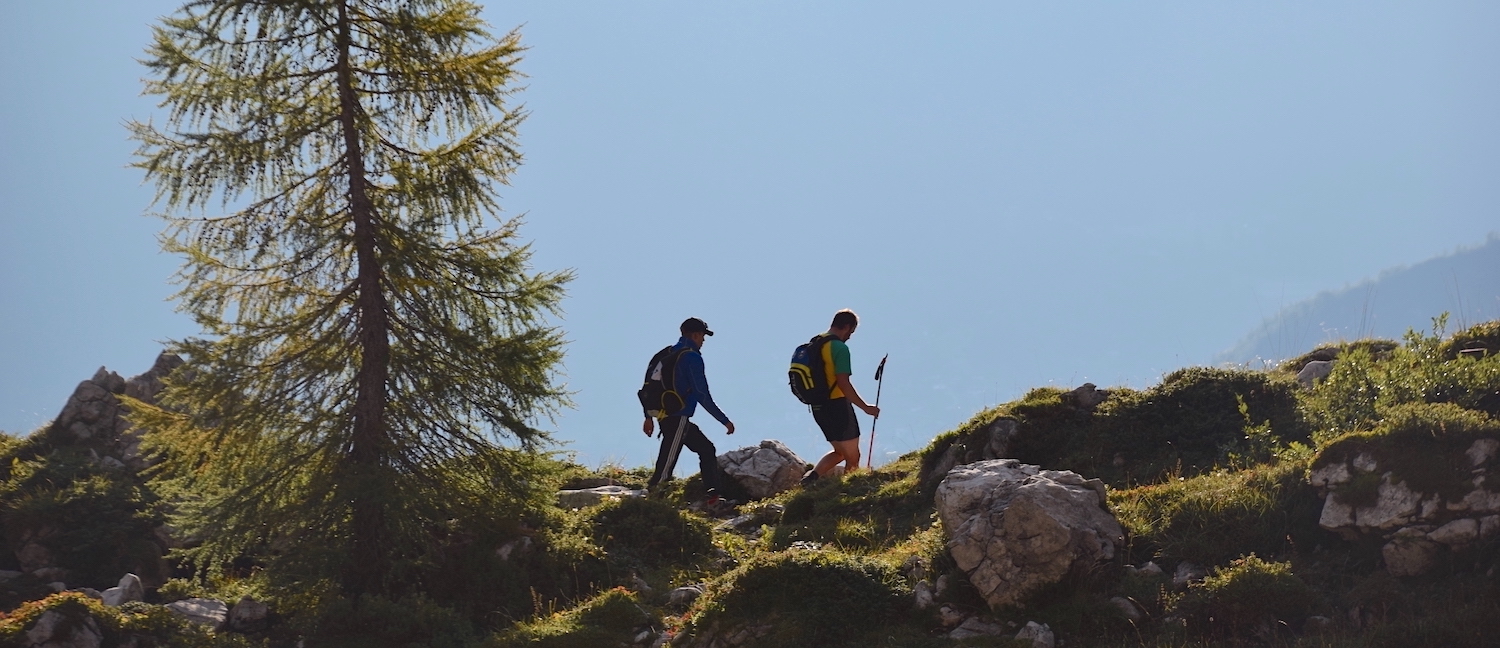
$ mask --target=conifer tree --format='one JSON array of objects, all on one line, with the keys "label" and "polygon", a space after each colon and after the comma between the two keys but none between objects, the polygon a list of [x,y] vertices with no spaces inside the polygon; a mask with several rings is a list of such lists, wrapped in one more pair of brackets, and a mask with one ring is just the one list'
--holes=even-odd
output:
[{"label": "conifer tree", "polygon": [[533,272],[515,219],[500,219],[497,190],[521,161],[515,137],[524,112],[509,104],[522,48],[516,32],[493,38],[474,4],[462,0],[194,0],[159,24],[148,52],[146,92],[162,97],[167,126],[133,121],[139,165],[156,184],[166,224],[163,249],[184,255],[178,299],[206,334],[174,343],[189,363],[174,375],[157,408],[136,404],[135,418],[168,462],[161,473],[181,480],[185,531],[205,541],[190,557],[210,569],[250,550],[336,578],[347,594],[387,592],[399,561],[420,556],[444,523],[495,524],[536,490],[534,451],[549,440],[535,424],[568,404],[557,375],[564,340],[546,318],[556,313],[570,272]]}]

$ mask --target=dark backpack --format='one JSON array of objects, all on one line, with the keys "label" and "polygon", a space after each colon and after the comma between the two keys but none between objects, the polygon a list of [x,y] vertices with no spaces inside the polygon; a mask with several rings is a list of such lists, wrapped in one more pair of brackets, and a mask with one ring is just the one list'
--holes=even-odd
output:
[{"label": "dark backpack", "polygon": [[823,346],[835,338],[828,334],[822,334],[811,339],[808,343],[798,346],[793,354],[788,374],[791,392],[803,403],[812,406],[823,405],[830,401],[830,393],[832,386],[828,384],[825,365],[822,353]]},{"label": "dark backpack", "polygon": [[655,354],[648,363],[642,387],[637,394],[646,416],[659,419],[684,409],[685,401],[675,389],[675,378],[677,366],[683,353],[691,349],[691,346],[679,349],[674,346],[668,346]]}]

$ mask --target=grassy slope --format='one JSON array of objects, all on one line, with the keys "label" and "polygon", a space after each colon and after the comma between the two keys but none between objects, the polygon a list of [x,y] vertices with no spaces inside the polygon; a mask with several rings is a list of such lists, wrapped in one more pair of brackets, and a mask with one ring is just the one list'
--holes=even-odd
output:
[{"label": "grassy slope", "polygon": [[[1175,372],[1148,390],[1114,389],[1097,408],[1079,407],[1060,390],[1044,388],[988,410],[890,465],[741,507],[767,524],[754,533],[732,532],[690,509],[702,489],[696,477],[672,483],[653,499],[613,503],[583,511],[544,511],[526,538],[466,538],[435,563],[412,566],[430,584],[434,597],[350,602],[276,582],[251,570],[207,582],[174,581],[153,596],[209,594],[232,599],[247,592],[272,601],[282,615],[279,630],[236,640],[265,646],[307,635],[322,645],[622,646],[665,629],[681,647],[709,633],[744,632],[744,646],[1009,646],[1008,639],[949,641],[935,614],[910,610],[917,581],[948,578],[940,604],[1007,623],[1046,622],[1071,646],[1463,646],[1500,638],[1500,547],[1493,542],[1446,555],[1433,574],[1398,580],[1380,569],[1379,540],[1345,541],[1316,527],[1321,498],[1305,481],[1308,467],[1359,452],[1377,453],[1408,481],[1446,493],[1458,487],[1452,467],[1472,439],[1496,434],[1496,404],[1500,402],[1500,356],[1459,352],[1469,348],[1500,349],[1500,324],[1488,323],[1451,337],[1410,335],[1404,345],[1365,342],[1319,350],[1278,370],[1262,372],[1197,368]],[[970,460],[1002,417],[1014,420],[1017,434],[1007,454],[1027,462],[1101,478],[1111,485],[1110,504],[1130,533],[1121,559],[1038,594],[1022,608],[989,611],[948,557],[932,506],[933,468],[955,444]],[[566,464],[553,477],[560,486],[606,481],[642,487],[646,470],[598,469]],[[1292,372],[1307,360],[1339,356],[1334,375],[1309,392],[1296,387]],[[1210,578],[1184,592],[1170,586],[1170,570],[1183,560],[1210,568]],[[673,607],[668,592],[689,583],[706,583],[706,593],[689,608]],[[1110,600],[1130,599],[1145,616],[1131,623]],[[1158,577],[1124,568],[1153,560],[1169,571]],[[65,452],[33,468],[63,475]],[[1332,626],[1319,630],[1306,621],[1312,614],[1333,617]],[[495,548],[524,540],[512,558],[499,558]],[[32,616],[48,604],[78,606],[65,596],[26,610]],[[24,444],[9,440],[0,450],[14,456]]]}]

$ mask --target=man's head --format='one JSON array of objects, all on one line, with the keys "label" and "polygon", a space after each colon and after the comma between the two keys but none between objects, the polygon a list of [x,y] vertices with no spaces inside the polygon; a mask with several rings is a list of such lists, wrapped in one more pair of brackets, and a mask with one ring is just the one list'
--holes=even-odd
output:
[{"label": "man's head", "polygon": [[835,313],[831,323],[829,331],[836,337],[842,341],[846,341],[851,337],[858,325],[858,317],[855,312],[849,309],[843,309]]},{"label": "man's head", "polygon": [[695,317],[690,317],[682,322],[679,328],[681,335],[687,338],[693,342],[695,346],[701,348],[704,342],[705,336],[711,336],[714,334],[703,320]]}]

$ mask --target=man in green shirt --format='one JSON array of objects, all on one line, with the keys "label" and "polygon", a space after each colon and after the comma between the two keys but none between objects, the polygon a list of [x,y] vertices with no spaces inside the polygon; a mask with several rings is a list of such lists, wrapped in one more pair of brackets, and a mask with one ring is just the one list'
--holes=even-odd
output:
[{"label": "man in green shirt", "polygon": [[802,482],[805,486],[831,470],[840,462],[845,463],[845,475],[858,469],[860,458],[859,439],[860,433],[855,413],[856,406],[870,416],[878,418],[880,411],[878,407],[867,404],[850,382],[851,368],[850,352],[846,344],[858,326],[858,317],[852,310],[844,309],[836,313],[826,334],[832,338],[821,349],[823,364],[830,389],[830,400],[825,404],[812,407],[814,419],[833,449],[821,458],[815,467],[804,475]]}]

